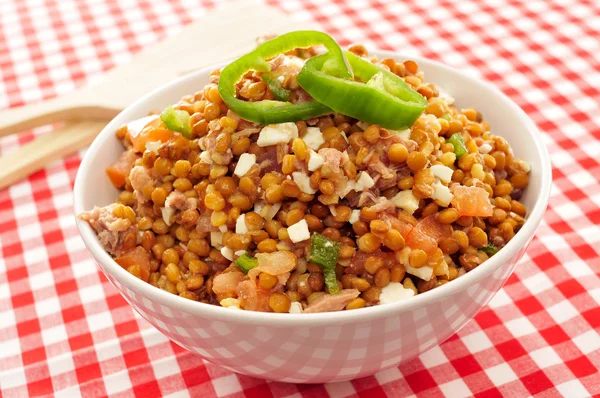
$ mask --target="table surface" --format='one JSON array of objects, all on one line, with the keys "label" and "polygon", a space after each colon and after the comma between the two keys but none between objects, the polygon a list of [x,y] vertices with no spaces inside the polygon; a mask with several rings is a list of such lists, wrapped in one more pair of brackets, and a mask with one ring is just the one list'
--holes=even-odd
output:
[{"label": "table surface", "polygon": [[[234,396],[238,397],[403,396],[553,396],[584,397],[600,394],[600,227],[600,45],[600,5],[597,1],[549,0],[489,0],[380,2],[373,0],[349,2],[330,0],[275,0],[268,2],[306,21],[313,20],[346,45],[354,42],[433,58],[488,80],[518,103],[540,127],[552,158],[554,180],[549,209],[533,243],[504,288],[480,314],[452,338],[413,361],[364,379],[328,385],[297,385],[269,382],[231,373],[179,348],[137,315],[99,271],[77,233],[72,212],[72,185],[82,154],[72,155],[0,193],[0,396],[48,395],[72,396]],[[29,103],[72,90],[114,66],[128,61],[134,52],[178,31],[181,25],[196,20],[217,3],[207,0],[142,0],[134,3],[109,0],[5,0],[0,2],[0,108]],[[49,130],[44,128],[0,140],[0,154],[6,154]]]}]

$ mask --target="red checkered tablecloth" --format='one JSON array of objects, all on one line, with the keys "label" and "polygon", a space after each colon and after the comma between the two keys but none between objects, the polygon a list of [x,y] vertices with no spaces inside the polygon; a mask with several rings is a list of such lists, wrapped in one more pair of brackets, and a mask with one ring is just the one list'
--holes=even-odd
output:
[{"label": "red checkered tablecloth", "polygon": [[[464,70],[492,82],[521,106],[542,130],[552,158],[554,179],[550,206],[541,228],[515,273],[486,309],[452,338],[413,361],[364,379],[328,385],[297,385],[269,382],[231,373],[181,349],[140,318],[99,272],[77,233],[72,212],[72,185],[82,154],[72,155],[0,193],[0,396],[11,397],[30,395],[85,396],[227,396],[234,397],[409,396],[495,397],[500,396],[586,397],[600,394],[600,162],[600,4],[595,0],[527,0],[395,1],[275,0],[268,2],[306,21],[314,20],[343,43],[363,42],[369,46],[420,54]],[[133,53],[179,30],[179,26],[198,19],[216,3],[206,0],[0,0],[0,109],[62,94],[97,77],[110,67],[127,62]],[[0,154],[7,154],[49,129],[40,129],[0,140]]]}]

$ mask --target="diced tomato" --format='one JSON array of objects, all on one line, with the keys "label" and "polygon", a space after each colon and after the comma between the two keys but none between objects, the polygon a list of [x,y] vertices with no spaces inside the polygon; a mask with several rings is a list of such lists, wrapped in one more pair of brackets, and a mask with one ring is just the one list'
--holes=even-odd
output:
[{"label": "diced tomato", "polygon": [[[413,228],[413,223],[409,222],[405,219],[401,219],[387,213],[381,213],[380,218],[384,221],[386,221],[390,223],[391,228],[396,230],[400,232],[405,239]],[[408,216],[414,218],[406,213],[404,213]]]},{"label": "diced tomato", "polygon": [[134,139],[133,137],[132,140],[133,146],[135,151],[142,153],[145,151],[147,142],[155,142],[157,141],[166,142],[173,138],[174,134],[173,132],[167,129],[159,128],[146,128]]},{"label": "diced tomato", "polygon": [[111,182],[116,188],[120,188],[124,186],[126,181],[126,178],[129,174],[137,157],[133,151],[128,150],[122,153],[122,154],[117,161],[109,166],[106,170],[106,172]]},{"label": "diced tomato", "polygon": [[240,282],[245,276],[242,272],[229,272],[227,273],[222,273],[216,276],[213,280],[213,284],[212,289],[215,294],[228,293],[232,293],[236,292],[237,287]]},{"label": "diced tomato", "polygon": [[487,217],[491,216],[493,212],[493,208],[490,202],[488,193],[484,188],[476,187],[457,186],[452,192],[454,196],[451,202],[453,206],[458,210],[460,216],[470,216]]},{"label": "diced tomato", "polygon": [[237,292],[243,309],[253,311],[268,312],[272,311],[268,305],[268,298],[271,292],[260,288],[257,288],[255,282],[249,280],[245,280],[238,284]]},{"label": "diced tomato", "polygon": [[440,240],[451,236],[453,231],[451,226],[447,224],[442,224],[437,221],[437,216],[433,214],[420,221],[410,232],[406,238],[406,244],[412,249],[421,249],[428,253],[433,252],[437,247]]},{"label": "diced tomato", "polygon": [[127,270],[130,266],[135,265],[139,266],[141,273],[141,279],[148,283],[150,272],[150,256],[147,250],[142,247],[138,246],[115,259],[116,262],[123,268]]},{"label": "diced tomato", "polygon": [[258,260],[258,266],[251,269],[248,273],[250,280],[254,281],[259,274],[263,272],[275,276],[281,275],[290,272],[295,268],[297,261],[296,255],[288,251],[279,251],[272,253],[261,253],[256,256]]},{"label": "diced tomato", "polygon": [[138,134],[132,130],[129,130],[129,135],[135,151],[142,153],[145,151],[147,142],[153,142],[160,141],[164,143],[170,140],[175,135],[173,131],[167,129],[159,118],[156,118],[145,126]]},{"label": "diced tomato", "polygon": [[[271,275],[278,276],[280,283],[285,283],[289,277],[289,272],[296,266],[297,258],[295,254],[285,251],[280,252],[257,254],[258,266],[250,270],[248,274],[249,279],[237,283],[237,292],[243,308],[247,310],[265,312],[270,312],[271,310],[268,304],[268,298],[272,291],[263,289],[256,285],[256,278],[262,271]],[[213,288],[216,293],[215,286],[217,282],[217,278],[215,278]],[[230,275],[222,273],[219,277],[223,275]]]}]

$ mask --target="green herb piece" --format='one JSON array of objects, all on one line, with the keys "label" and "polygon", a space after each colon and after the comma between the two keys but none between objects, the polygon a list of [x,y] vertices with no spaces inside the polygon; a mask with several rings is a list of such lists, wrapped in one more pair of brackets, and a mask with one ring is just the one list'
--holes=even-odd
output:
[{"label": "green herb piece", "polygon": [[322,268],[324,272],[325,283],[330,294],[337,294],[339,290],[335,269],[339,258],[340,250],[340,245],[338,242],[334,242],[325,236],[317,233],[314,233],[311,238],[311,242],[308,261],[316,264]]},{"label": "green herb piece", "polygon": [[180,110],[176,110],[170,105],[161,113],[160,118],[161,120],[166,126],[169,130],[176,131],[181,133],[187,138],[191,138],[192,129],[190,123],[190,115],[186,111]]},{"label": "green herb piece", "polygon": [[454,152],[458,160],[459,159],[468,153],[464,140],[461,133],[454,133],[448,140],[448,142],[452,144],[454,148]]},{"label": "green herb piece", "polygon": [[254,257],[249,256],[249,255],[245,253],[239,257],[235,260],[235,262],[238,266],[244,273],[248,273],[251,269],[256,267],[257,265],[258,267],[258,260]]},{"label": "green herb piece", "polygon": [[497,253],[499,249],[494,245],[490,243],[487,244],[487,245],[479,249],[480,250],[487,254],[487,255],[491,257],[493,255]]}]

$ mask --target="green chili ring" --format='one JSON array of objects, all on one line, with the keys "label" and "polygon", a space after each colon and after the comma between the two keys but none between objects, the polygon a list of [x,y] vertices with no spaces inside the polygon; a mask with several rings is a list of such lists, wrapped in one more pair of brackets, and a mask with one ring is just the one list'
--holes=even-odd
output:
[{"label": "green chili ring", "polygon": [[218,88],[220,95],[229,108],[239,116],[244,119],[265,125],[309,119],[332,112],[330,108],[317,101],[295,104],[287,102],[267,100],[256,102],[249,102],[236,98],[236,85],[249,70],[266,73],[270,72],[270,65],[266,60],[296,48],[305,48],[323,44],[330,54],[327,59],[323,61],[321,67],[324,72],[341,79],[353,78],[353,74],[344,54],[338,44],[327,34],[316,31],[296,31],[279,36],[258,46],[255,50],[241,57],[224,68],[221,73]]},{"label": "green chili ring", "polygon": [[366,60],[346,51],[346,56],[358,81],[344,79],[328,74],[324,67],[332,56],[328,53],[308,59],[298,77],[298,83],[305,90],[317,101],[340,113],[371,124],[377,124],[385,128],[396,130],[408,129],[427,107],[427,100],[409,86],[398,76]]}]

